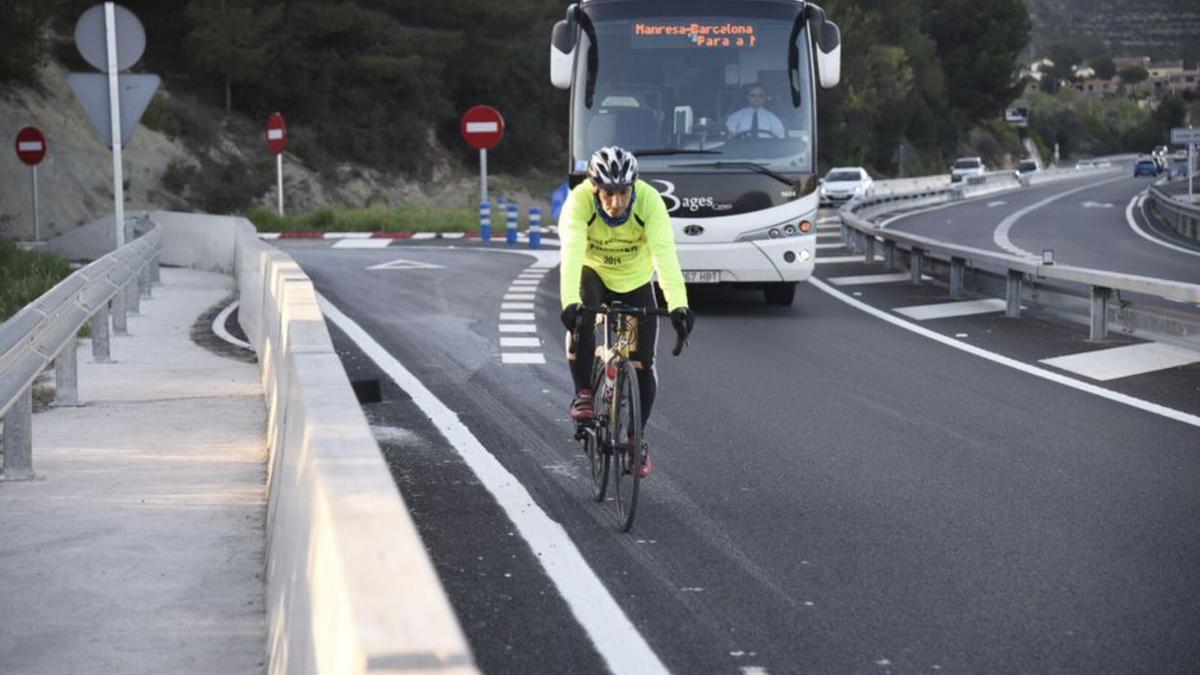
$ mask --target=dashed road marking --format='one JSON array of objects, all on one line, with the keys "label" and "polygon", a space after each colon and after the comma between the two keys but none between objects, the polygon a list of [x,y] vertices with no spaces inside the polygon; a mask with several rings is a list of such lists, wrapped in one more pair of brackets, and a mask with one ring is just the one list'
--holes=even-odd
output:
[{"label": "dashed road marking", "polygon": [[536,317],[534,313],[530,312],[502,312],[499,317],[500,321],[535,321]]},{"label": "dashed road marking", "polygon": [[331,248],[364,249],[373,249],[384,248],[391,245],[392,241],[388,239],[371,239],[343,238],[336,241]]},{"label": "dashed road marking", "polygon": [[939,303],[923,305],[895,308],[894,311],[915,320],[930,320],[973,315],[1004,311],[1007,305],[1005,300],[997,298]]},{"label": "dashed road marking", "polygon": [[500,341],[501,347],[533,347],[538,348],[542,347],[540,338],[534,337],[515,337],[501,336]]},{"label": "dashed road marking", "polygon": [[[830,283],[839,286],[862,285],[892,283],[909,281],[911,277],[910,273],[904,272],[902,273],[863,275],[832,277],[825,280]],[[930,276],[922,275],[922,280],[929,280]]]},{"label": "dashed road marking", "polygon": [[502,359],[502,363],[509,364],[545,364],[545,358],[543,354],[539,352],[521,352],[515,353],[505,352],[501,354]]},{"label": "dashed road marking", "polygon": [[500,305],[502,310],[534,310],[534,303],[530,302],[504,302]]},{"label": "dashed road marking", "polygon": [[[865,254],[859,255],[839,256],[825,257],[817,256],[813,263],[818,265],[823,264],[834,264],[857,263],[865,262]],[[876,253],[874,261],[882,261],[883,257]]]},{"label": "dashed road marking", "polygon": [[1200,362],[1200,352],[1156,342],[1149,342],[1043,359],[1038,362],[1101,381],[1107,381]]},{"label": "dashed road marking", "polygon": [[500,324],[499,329],[501,333],[536,333],[537,331],[536,325],[532,324]]}]

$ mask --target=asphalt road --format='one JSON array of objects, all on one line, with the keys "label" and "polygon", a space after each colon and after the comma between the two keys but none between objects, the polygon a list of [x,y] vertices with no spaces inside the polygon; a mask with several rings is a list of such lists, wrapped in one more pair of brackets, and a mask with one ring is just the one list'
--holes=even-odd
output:
[{"label": "asphalt road", "polygon": [[[1040,256],[1044,249],[1053,249],[1056,263],[1200,284],[1200,243],[1156,230],[1159,237],[1195,252],[1186,253],[1156,244],[1138,235],[1131,226],[1126,212],[1130,202],[1153,182],[1151,178],[1134,178],[1122,166],[1120,171],[1088,173],[1077,179],[973,199],[946,207],[920,211],[892,220],[887,227],[942,240],[999,252],[1006,252],[996,241],[997,230],[1008,224],[1007,239],[1015,248]],[[1143,230],[1155,229],[1145,219],[1139,207],[1131,215]]]},{"label": "asphalt road", "polygon": [[[1200,430],[1195,425],[1017,370],[893,325],[822,290],[824,283],[802,284],[790,308],[766,307],[757,296],[715,291],[694,293],[698,329],[685,355],[673,359],[665,343],[659,353],[660,394],[648,432],[655,459],[633,534],[616,531],[612,505],[591,502],[585,463],[565,417],[571,382],[561,350],[556,269],[536,285],[533,315],[545,364],[502,364],[498,315],[506,287],[533,259],[513,253],[410,245],[362,252],[307,243],[279,243],[296,258],[329,300],[358,323],[447,405],[567,535],[662,663],[677,673],[912,672],[1193,672],[1200,660],[1200,537]],[[605,672],[604,658],[495,499],[406,392],[384,378],[382,401],[364,406],[484,672]],[[1033,366],[1047,356],[1114,346],[1085,343],[1086,329],[992,314],[924,322],[925,329]],[[1101,384],[1112,391],[1178,410],[1188,420],[1200,415],[1200,365],[1191,364]],[[1094,241],[1115,237],[1134,184],[1125,180],[1075,194],[1072,202],[1110,200],[1087,231]],[[881,311],[945,296],[937,287],[886,284],[843,289],[846,298]],[[335,341],[353,379],[385,377],[344,334],[334,330]],[[1015,242],[1036,246],[1055,229],[1022,220],[1013,228]],[[820,278],[880,272],[860,264],[819,266]],[[437,267],[380,270],[366,268],[400,259]],[[1020,197],[1035,200],[1068,188],[1060,183]],[[987,202],[955,208],[991,218]],[[1181,262],[1172,274],[1196,274]]]}]

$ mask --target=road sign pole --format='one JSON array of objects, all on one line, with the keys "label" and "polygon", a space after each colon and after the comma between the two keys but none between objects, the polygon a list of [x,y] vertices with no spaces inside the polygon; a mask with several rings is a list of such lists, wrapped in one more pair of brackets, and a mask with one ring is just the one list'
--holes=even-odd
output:
[{"label": "road sign pole", "polygon": [[277,155],[277,186],[278,208],[278,213],[281,218],[284,214],[283,193],[282,166],[282,152]]},{"label": "road sign pole", "polygon": [[111,127],[112,141],[115,211],[114,215],[116,239],[116,248],[122,248],[125,243],[123,174],[122,167],[121,122],[119,100],[118,71],[116,34],[116,23],[114,13],[114,2],[105,2],[105,15],[108,67]]},{"label": "road sign pole", "polygon": [[1194,168],[1194,159],[1195,143],[1188,143],[1188,197],[1189,203],[1194,203],[1193,194]]},{"label": "road sign pole", "polygon": [[32,179],[32,196],[33,220],[34,242],[40,241],[40,228],[38,208],[39,196],[38,190],[37,173],[36,165],[31,167]]},{"label": "road sign pole", "polygon": [[487,149],[480,149],[480,174],[481,196],[480,203],[488,203],[487,178]]}]

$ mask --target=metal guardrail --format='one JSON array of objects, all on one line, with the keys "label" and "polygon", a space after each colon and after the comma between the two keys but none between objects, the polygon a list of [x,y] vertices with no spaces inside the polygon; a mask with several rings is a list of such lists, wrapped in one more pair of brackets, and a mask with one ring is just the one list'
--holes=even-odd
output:
[{"label": "metal guardrail", "polygon": [[1126,291],[1179,302],[1200,303],[1200,285],[1049,263],[1038,258],[1017,256],[964,246],[898,231],[879,228],[870,218],[903,210],[961,199],[961,195],[949,189],[913,193],[852,202],[840,210],[844,238],[851,250],[863,253],[865,262],[874,262],[876,255],[875,243],[882,243],[884,262],[889,272],[897,269],[896,251],[900,251],[908,256],[908,266],[913,284],[921,283],[922,274],[932,258],[948,264],[950,297],[962,298],[965,269],[997,274],[1005,280],[1006,316],[1020,317],[1023,284],[1064,288],[1068,293],[1081,284],[1088,288],[1090,297],[1090,336],[1093,341],[1107,338],[1108,306],[1114,291]]},{"label": "metal guardrail", "polygon": [[119,335],[126,333],[126,313],[139,311],[141,297],[150,297],[150,284],[158,281],[158,257],[162,247],[162,231],[155,225],[138,239],[78,270],[0,325],[0,414],[3,418],[4,469],[0,477],[6,480],[32,479],[32,386],[37,377],[54,362],[56,379],[55,404],[66,406],[78,405],[76,334],[86,322],[92,334],[93,356],[97,362],[109,362],[109,320],[111,315],[113,331]]},{"label": "metal guardrail", "polygon": [[1200,239],[1200,205],[1192,204],[1174,198],[1156,186],[1151,186],[1148,191],[1149,199],[1151,206],[1159,216],[1181,235],[1193,239]]}]

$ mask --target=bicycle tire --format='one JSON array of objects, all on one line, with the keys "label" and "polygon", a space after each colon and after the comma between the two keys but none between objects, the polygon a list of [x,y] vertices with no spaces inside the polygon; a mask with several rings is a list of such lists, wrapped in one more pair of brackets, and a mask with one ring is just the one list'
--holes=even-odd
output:
[{"label": "bicycle tire", "polygon": [[640,404],[640,392],[636,375],[636,370],[631,361],[622,362],[617,378],[609,420],[610,441],[612,445],[614,461],[614,486],[618,525],[621,530],[628,532],[632,527],[636,513],[640,480],[639,470],[642,460]]},{"label": "bicycle tire", "polygon": [[[589,460],[593,491],[593,499],[597,502],[603,502],[607,493],[612,454],[600,437],[600,430],[594,427],[585,434],[584,441],[584,450]],[[594,398],[593,404],[595,413],[600,411],[603,393],[603,362],[597,357],[593,365],[592,375]]]}]

